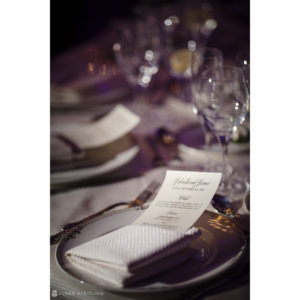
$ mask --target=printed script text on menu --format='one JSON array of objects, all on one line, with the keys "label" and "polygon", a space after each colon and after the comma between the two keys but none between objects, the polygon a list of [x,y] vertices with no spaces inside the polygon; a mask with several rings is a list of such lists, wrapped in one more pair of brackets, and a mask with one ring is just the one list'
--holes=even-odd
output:
[{"label": "printed script text on menu", "polygon": [[218,187],[221,179],[221,173],[200,172],[182,171],[174,171],[168,170],[163,183],[157,195],[149,207],[133,224],[140,225],[148,225],[157,226],[178,231],[185,231],[195,223],[202,214],[210,202]]}]

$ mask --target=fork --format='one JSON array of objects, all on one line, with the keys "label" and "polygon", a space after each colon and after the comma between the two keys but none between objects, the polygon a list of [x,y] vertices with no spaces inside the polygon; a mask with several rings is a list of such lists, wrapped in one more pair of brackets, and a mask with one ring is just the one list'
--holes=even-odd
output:
[{"label": "fork", "polygon": [[50,244],[53,245],[57,243],[63,239],[67,239],[74,236],[74,234],[79,233],[82,228],[89,223],[90,223],[104,213],[116,207],[123,205],[127,205],[128,208],[135,207],[142,207],[143,205],[158,188],[161,184],[156,181],[152,181],[140,194],[131,201],[127,202],[119,202],[111,205],[93,214],[78,221],[66,224],[62,227],[61,231],[51,236],[50,237]]}]

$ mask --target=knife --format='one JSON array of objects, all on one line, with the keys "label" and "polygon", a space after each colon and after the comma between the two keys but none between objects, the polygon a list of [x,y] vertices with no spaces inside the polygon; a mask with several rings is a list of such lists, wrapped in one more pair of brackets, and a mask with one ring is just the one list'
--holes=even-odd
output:
[{"label": "knife", "polygon": [[152,181],[139,195],[129,202],[119,202],[111,205],[93,214],[78,221],[66,224],[63,226],[61,231],[54,235],[50,236],[50,245],[54,245],[63,239],[67,239],[74,236],[74,234],[79,233],[82,228],[86,225],[90,223],[104,213],[118,206],[127,205],[128,208],[142,206],[158,188],[161,184],[156,181]]}]

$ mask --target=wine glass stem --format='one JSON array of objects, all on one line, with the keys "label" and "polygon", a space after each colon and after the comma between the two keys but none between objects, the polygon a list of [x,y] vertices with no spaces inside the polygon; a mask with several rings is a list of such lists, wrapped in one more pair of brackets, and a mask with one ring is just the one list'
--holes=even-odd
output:
[{"label": "wine glass stem", "polygon": [[205,137],[205,146],[206,150],[211,150],[212,138],[213,137],[212,134],[211,130],[209,128],[206,123],[204,123]]},{"label": "wine glass stem", "polygon": [[213,134],[204,116],[200,113],[198,116],[199,120],[199,122],[201,125],[204,132],[204,143],[205,150],[209,152],[211,150]]},{"label": "wine glass stem", "polygon": [[213,167],[210,156],[210,152],[212,147],[212,143],[213,133],[210,128],[205,117],[200,112],[199,116],[198,114],[199,122],[201,125],[204,132],[204,148],[206,155],[206,169],[209,170],[213,170]]},{"label": "wine glass stem", "polygon": [[222,153],[223,167],[223,184],[225,189],[227,188],[228,184],[228,176],[227,172],[228,160],[228,146],[229,140],[227,137],[221,136],[219,138],[222,149]]}]

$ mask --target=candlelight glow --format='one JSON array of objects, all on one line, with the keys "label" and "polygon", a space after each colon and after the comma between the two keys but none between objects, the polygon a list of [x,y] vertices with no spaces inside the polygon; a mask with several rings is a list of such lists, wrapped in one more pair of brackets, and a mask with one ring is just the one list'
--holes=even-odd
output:
[{"label": "candlelight glow", "polygon": [[92,72],[90,73],[94,72],[94,64],[91,62],[88,63],[88,68],[89,72]]}]

